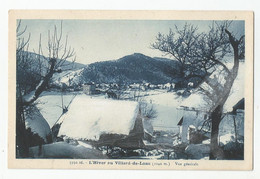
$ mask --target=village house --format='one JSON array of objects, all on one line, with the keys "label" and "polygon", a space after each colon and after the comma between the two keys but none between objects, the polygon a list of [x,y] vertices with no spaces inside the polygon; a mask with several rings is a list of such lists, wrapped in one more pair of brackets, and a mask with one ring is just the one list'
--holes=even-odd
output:
[{"label": "village house", "polygon": [[142,116],[139,106],[137,102],[129,101],[123,101],[117,100],[92,98],[86,95],[77,95],[74,99],[69,107],[68,112],[61,116],[56,125],[59,125],[58,138],[64,138],[64,137],[77,140],[81,140],[90,141],[92,146],[99,147],[105,146],[108,147],[118,147],[128,149],[136,149],[145,147],[145,141],[151,142],[152,140],[153,128],[149,120]]},{"label": "village house", "polygon": [[95,93],[95,89],[96,91],[95,86],[95,84],[90,83],[88,84],[84,84],[83,87],[83,92],[88,95],[96,94]]},{"label": "village house", "polygon": [[[183,106],[178,109],[182,111],[183,115],[179,122],[178,122],[180,138],[182,143],[201,143],[204,138],[205,141],[206,137],[209,137],[210,131],[209,126],[206,126],[204,122],[208,120],[209,115],[208,115],[207,111],[199,109],[183,107]],[[192,135],[195,134],[197,130],[202,130],[201,133],[204,136],[197,136],[196,140]]]},{"label": "village house", "polygon": [[175,88],[175,84],[173,83],[167,83],[164,85],[164,89],[167,89],[165,90],[170,91],[174,89]]}]

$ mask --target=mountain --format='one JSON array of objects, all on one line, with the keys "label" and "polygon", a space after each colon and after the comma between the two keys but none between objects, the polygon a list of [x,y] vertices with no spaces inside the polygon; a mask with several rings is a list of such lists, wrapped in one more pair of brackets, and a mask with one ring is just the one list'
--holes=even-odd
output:
[{"label": "mountain", "polygon": [[157,58],[159,57],[152,58],[139,53],[133,53],[135,54],[125,56],[117,60],[100,62],[93,63],[87,66],[83,71],[82,76],[85,82],[108,83],[118,82],[129,83],[133,83],[148,82],[154,84],[174,82],[178,79],[179,69],[179,62],[175,60],[172,60],[164,58]]},{"label": "mountain", "polygon": [[[51,83],[55,86],[60,86],[65,83],[68,86],[76,86],[79,84],[91,82],[100,83],[126,83],[124,84],[139,83],[146,82],[154,84],[170,83],[183,82],[189,82],[179,77],[180,72],[179,70],[180,65],[178,61],[165,58],[155,57],[154,58],[138,53],[133,53],[135,54],[125,56],[119,59],[107,61],[97,62],[87,65],[82,64],[74,62],[65,61],[62,68],[62,73],[55,73],[52,78],[52,82]],[[46,57],[30,52],[23,52],[27,54],[30,61],[30,66],[36,70],[38,70],[39,60],[43,66],[47,66],[48,64]],[[44,69],[47,69],[42,67],[43,71],[40,73],[45,74]]]}]

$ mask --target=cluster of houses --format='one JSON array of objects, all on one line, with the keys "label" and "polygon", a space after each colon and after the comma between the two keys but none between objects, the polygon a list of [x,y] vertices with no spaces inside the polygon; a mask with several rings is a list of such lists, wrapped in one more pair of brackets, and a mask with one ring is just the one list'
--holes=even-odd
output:
[{"label": "cluster of houses", "polygon": [[107,84],[106,83],[96,84],[93,82],[89,82],[91,83],[87,83],[80,85],[82,87],[77,87],[77,89],[82,89],[82,91],[86,94],[90,95],[95,94],[99,94],[102,92],[109,90],[121,89],[126,90],[139,90],[143,91],[159,89],[170,91],[174,90],[175,88],[175,83],[158,84],[142,83],[137,83],[121,85],[117,83],[113,83]]},{"label": "cluster of houses", "polygon": [[172,91],[174,89],[175,85],[174,83],[170,83],[154,85],[149,83],[140,83],[142,84],[136,83],[128,85],[120,85],[116,83],[104,84],[106,83],[96,84],[92,82],[93,83],[86,83],[82,85],[82,90],[85,94],[90,95],[94,95],[104,93],[102,94],[107,94],[108,98],[120,99],[119,98],[119,94],[117,93],[126,93],[130,91],[144,91],[158,89],[165,90],[168,92]]}]

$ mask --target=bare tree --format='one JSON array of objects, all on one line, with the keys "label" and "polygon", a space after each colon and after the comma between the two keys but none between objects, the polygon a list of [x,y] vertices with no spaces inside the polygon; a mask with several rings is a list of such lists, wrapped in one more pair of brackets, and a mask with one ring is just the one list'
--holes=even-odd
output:
[{"label": "bare tree", "polygon": [[[218,145],[219,124],[223,118],[223,107],[230,94],[230,92],[237,75],[239,67],[239,60],[244,58],[244,35],[236,39],[234,35],[228,30],[233,22],[225,21],[220,23],[214,22],[211,25],[208,32],[200,33],[191,25],[185,25],[182,31],[177,29],[176,31],[178,35],[176,38],[171,30],[168,35],[163,35],[159,34],[156,41],[153,45],[153,48],[158,49],[163,52],[171,55],[183,65],[182,69],[187,76],[200,76],[202,81],[200,86],[198,88],[201,93],[203,93],[209,102],[210,106],[211,120],[211,143],[210,150],[211,148],[210,159],[216,159],[221,155],[221,151]],[[233,57],[233,66],[230,70],[227,66],[225,60],[229,57]],[[196,72],[203,72],[201,76]],[[214,74],[214,79],[210,78]]]},{"label": "bare tree", "polygon": [[[214,105],[211,109],[212,113],[211,119],[212,117],[212,122],[211,143],[211,152],[210,156],[212,160],[218,157],[217,154],[219,150],[218,145],[218,141],[217,141],[219,130],[219,125],[222,119],[223,111],[223,107],[230,94],[231,89],[236,78],[238,73],[239,65],[239,59],[244,58],[244,36],[242,36],[238,39],[236,39],[226,28],[225,31],[228,36],[228,40],[232,48],[233,58],[233,67],[229,70],[226,65],[222,64],[220,64],[224,70],[225,70],[226,74],[222,80],[218,82],[218,86],[223,85],[223,87],[221,88],[215,87],[213,93],[210,94],[213,95],[218,95],[218,98],[214,101]],[[213,58],[214,61],[220,62],[220,60],[218,59]],[[206,83],[209,84],[211,83]]]},{"label": "bare tree", "polygon": [[116,95],[117,99],[121,100],[126,98],[126,91],[127,85],[124,81],[122,76],[120,75],[119,74],[118,79],[116,83],[116,89],[114,91]]},{"label": "bare tree", "polygon": [[137,90],[134,90],[134,95],[131,100],[136,101],[138,102],[139,106],[139,108],[141,111],[142,116],[147,117],[145,118],[151,120],[157,118],[158,116],[158,112],[154,105],[150,100],[150,103],[148,103],[145,99],[143,95],[141,95],[140,88],[140,86],[137,92]]},{"label": "bare tree", "polygon": [[[26,134],[26,130],[24,112],[28,109],[33,105],[40,95],[47,87],[54,73],[61,72],[63,67],[67,65],[71,65],[71,63],[66,63],[67,60],[75,56],[74,50],[70,47],[68,47],[68,36],[66,36],[65,41],[63,41],[62,28],[62,23],[61,21],[60,32],[59,34],[55,25],[53,32],[48,31],[48,41],[47,48],[48,54],[44,56],[41,43],[41,34],[39,40],[39,47],[37,55],[33,54],[28,51],[30,36],[30,34],[28,38],[23,37],[27,29],[26,26],[23,30],[21,27],[21,19],[17,23],[16,33],[17,41],[16,51],[17,71],[17,83],[16,111],[17,113],[16,118],[17,124],[16,122],[17,131],[16,129],[17,141],[18,149],[21,157],[27,157],[29,152],[28,145],[28,138]],[[71,61],[74,62],[75,58]]]},{"label": "bare tree", "polygon": [[[203,34],[201,34],[197,33],[198,29],[198,28],[190,24],[185,24],[183,28],[179,29],[176,25],[173,32],[171,28],[168,35],[167,33],[166,35],[160,33],[157,35],[155,43],[151,44],[151,48],[159,50],[162,52],[166,55],[168,55],[179,62],[179,74],[182,79],[188,79],[195,77],[203,78],[202,77],[206,75],[204,74],[200,68],[194,68],[191,63],[194,63],[195,55],[198,50],[199,46],[199,40]],[[178,82],[183,83],[183,81]],[[181,84],[182,87],[184,85],[182,84]]]},{"label": "bare tree", "polygon": [[[72,64],[64,63],[69,59],[75,56],[74,50],[70,47],[68,47],[68,36],[66,36],[65,42],[62,42],[62,23],[61,21],[60,33],[58,34],[56,25],[54,26],[54,30],[52,35],[49,30],[48,33],[48,46],[47,44],[48,51],[48,55],[47,57],[43,56],[44,60],[48,63],[43,67],[46,69],[46,73],[42,76],[41,80],[33,92],[32,91],[29,97],[23,99],[23,104],[28,105],[34,102],[45,89],[50,81],[54,73],[61,72],[63,67],[64,67]],[[41,48],[41,37],[39,43],[39,48]],[[75,61],[75,57],[72,61],[73,62]],[[38,51],[41,52],[41,50]]]},{"label": "bare tree", "polygon": [[139,104],[141,111],[142,115],[148,119],[154,119],[158,117],[158,113],[156,109],[153,104],[150,104],[145,101],[146,100],[142,100],[138,102],[140,103]]},{"label": "bare tree", "polygon": [[16,75],[16,135],[17,157],[27,157],[29,154],[29,145],[28,136],[26,132],[25,119],[25,113],[24,115],[25,108],[23,104],[23,94],[30,90],[30,86],[32,86],[31,82],[36,80],[32,80],[30,73],[30,72],[34,71],[29,67],[31,62],[29,57],[28,54],[24,53],[28,49],[29,45],[30,35],[26,38],[23,37],[23,35],[26,31],[27,27],[26,26],[23,30],[21,27],[21,20],[19,20],[18,22],[17,20],[16,35],[16,62],[17,60],[16,67],[17,68]]}]

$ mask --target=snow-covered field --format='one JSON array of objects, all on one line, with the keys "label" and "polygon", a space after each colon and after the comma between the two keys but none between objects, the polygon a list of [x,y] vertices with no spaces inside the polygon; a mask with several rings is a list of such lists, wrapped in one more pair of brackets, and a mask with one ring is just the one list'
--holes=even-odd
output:
[{"label": "snow-covered field", "polygon": [[[149,103],[154,105],[155,109],[156,109],[158,114],[157,118],[152,120],[153,125],[155,130],[177,130],[177,124],[182,115],[179,110],[176,109],[182,100],[176,93],[171,92],[167,93],[166,90],[152,90],[150,91],[141,93],[140,95],[143,95],[144,100]],[[80,95],[85,96],[80,92],[68,92],[63,94],[63,96],[61,92],[44,92],[38,100],[37,106],[40,110],[41,113],[51,127],[57,122],[62,113],[62,107],[61,109],[62,101],[63,97],[63,103],[66,107],[74,99],[76,95]],[[107,97],[104,95],[96,95],[91,97],[93,99],[103,99]]]},{"label": "snow-covered field", "polygon": [[175,131],[178,129],[177,124],[181,117],[182,117],[182,112],[177,109],[182,101],[183,99],[174,92],[166,92],[165,90],[158,93],[153,92],[155,91],[151,91],[152,95],[151,96],[149,92],[147,97],[146,95],[144,98],[147,102],[151,102],[154,106],[157,111],[158,115],[158,117],[152,121],[155,130],[171,131]]}]

